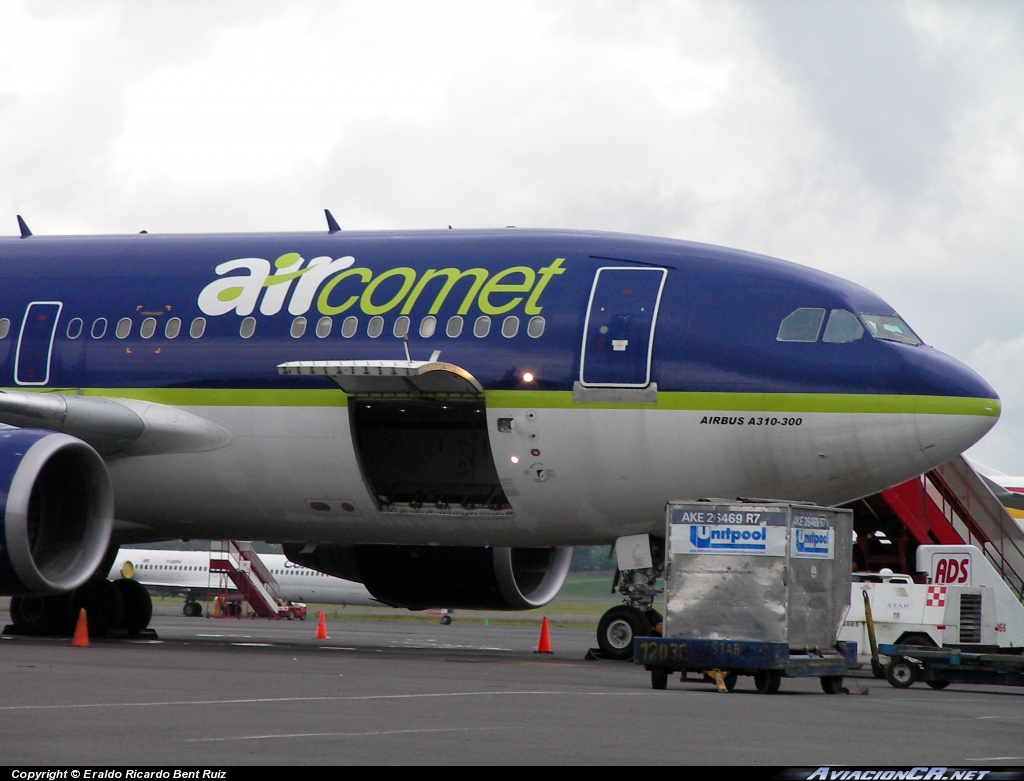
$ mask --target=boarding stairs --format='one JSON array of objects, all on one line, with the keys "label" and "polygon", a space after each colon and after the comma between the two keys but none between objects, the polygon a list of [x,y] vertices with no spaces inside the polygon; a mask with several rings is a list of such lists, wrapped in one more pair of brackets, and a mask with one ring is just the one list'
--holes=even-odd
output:
[{"label": "boarding stairs", "polygon": [[278,605],[279,588],[276,580],[253,549],[251,543],[246,541],[220,541],[213,543],[210,554],[210,571],[223,573],[228,577],[256,614],[262,617],[279,619],[281,615]]},{"label": "boarding stairs", "polygon": [[868,569],[891,568],[898,572],[914,573],[914,553],[920,544],[970,544],[980,548],[1019,599],[1024,599],[1024,532],[982,478],[961,455],[925,474],[849,505],[854,510],[858,552]]}]

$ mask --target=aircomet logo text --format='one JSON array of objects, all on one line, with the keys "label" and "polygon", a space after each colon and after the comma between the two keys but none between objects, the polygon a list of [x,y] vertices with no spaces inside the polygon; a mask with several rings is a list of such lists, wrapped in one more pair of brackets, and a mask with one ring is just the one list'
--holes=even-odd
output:
[{"label": "aircomet logo text", "polygon": [[420,272],[411,267],[395,267],[376,273],[368,267],[357,266],[353,255],[334,258],[325,255],[307,261],[297,253],[285,253],[272,262],[262,258],[237,258],[217,265],[214,270],[219,278],[205,286],[198,296],[198,306],[205,315],[218,316],[232,313],[248,317],[259,305],[259,314],[273,316],[285,309],[293,316],[304,315],[314,307],[322,315],[336,315],[354,309],[368,315],[379,315],[394,311],[407,316],[418,306],[435,316],[448,301],[458,301],[457,315],[465,315],[475,308],[484,315],[501,315],[522,307],[523,314],[530,316],[542,313],[541,296],[552,278],[565,273],[562,257],[538,269],[523,265],[511,266],[492,273],[486,268],[429,268]]}]

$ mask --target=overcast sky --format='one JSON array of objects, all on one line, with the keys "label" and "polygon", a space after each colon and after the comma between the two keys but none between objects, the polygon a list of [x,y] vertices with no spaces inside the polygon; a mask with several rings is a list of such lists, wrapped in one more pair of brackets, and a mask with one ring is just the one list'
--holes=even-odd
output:
[{"label": "overcast sky", "polygon": [[423,2],[61,2],[0,0],[0,234],[16,236],[19,212],[37,234],[323,230],[326,206],[346,229],[521,226],[607,229],[704,241],[778,256],[853,279],[888,299],[928,343],[970,364],[995,386],[1004,401],[1001,423],[968,455],[1007,473],[1024,474],[1024,163],[1024,2],[665,1]]}]

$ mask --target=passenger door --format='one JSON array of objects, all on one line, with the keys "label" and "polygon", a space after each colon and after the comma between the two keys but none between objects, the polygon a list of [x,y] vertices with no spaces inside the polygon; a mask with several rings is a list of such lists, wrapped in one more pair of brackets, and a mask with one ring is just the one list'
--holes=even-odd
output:
[{"label": "passenger door", "polygon": [[26,386],[41,386],[49,383],[50,364],[53,342],[63,302],[41,301],[30,303],[26,310],[19,337],[15,360],[14,377],[16,384]]},{"label": "passenger door", "polygon": [[667,272],[664,268],[640,267],[602,267],[596,272],[589,301],[584,331],[580,370],[581,385],[595,387],[646,387],[650,382],[651,353],[659,303]]}]

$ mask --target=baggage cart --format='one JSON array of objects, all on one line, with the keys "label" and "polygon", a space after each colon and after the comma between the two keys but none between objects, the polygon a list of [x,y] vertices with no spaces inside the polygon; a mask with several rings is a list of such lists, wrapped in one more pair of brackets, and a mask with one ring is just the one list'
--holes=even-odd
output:
[{"label": "baggage cart", "polygon": [[1016,686],[1024,686],[1024,658],[1021,654],[968,652],[953,648],[941,648],[920,646],[880,644],[879,651],[891,658],[886,668],[886,678],[895,688],[908,688],[920,680],[933,689],[944,689],[952,683]]},{"label": "baggage cart", "polygon": [[852,512],[803,504],[755,501],[711,502],[669,502],[666,509],[665,609],[662,637],[637,637],[634,641],[634,661],[651,672],[652,688],[664,689],[671,673],[697,673],[713,680],[720,691],[731,691],[740,675],[752,675],[758,692],[777,692],[783,677],[818,676],[825,692],[843,692],[842,677],[856,658],[856,643],[837,644],[837,635],[849,604],[851,570]]}]

